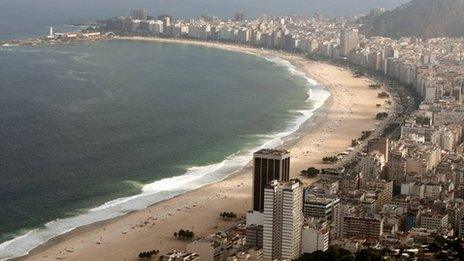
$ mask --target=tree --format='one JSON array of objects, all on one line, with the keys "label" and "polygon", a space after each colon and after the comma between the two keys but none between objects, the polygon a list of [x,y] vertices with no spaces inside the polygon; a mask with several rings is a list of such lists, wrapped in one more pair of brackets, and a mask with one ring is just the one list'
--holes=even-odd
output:
[{"label": "tree", "polygon": [[320,170],[313,167],[309,167],[306,171],[306,176],[307,176],[311,178],[317,176],[320,172]]},{"label": "tree", "polygon": [[382,256],[380,251],[375,249],[369,248],[368,249],[364,249],[357,253],[355,260],[358,261],[380,261],[382,260]]},{"label": "tree", "polygon": [[223,219],[232,219],[237,218],[237,215],[235,213],[231,212],[221,212],[219,216]]},{"label": "tree", "polygon": [[388,113],[384,112],[380,112],[382,113],[378,113],[376,116],[377,121],[378,120],[382,120],[388,117]]},{"label": "tree", "polygon": [[330,246],[328,250],[324,252],[319,250],[312,253],[306,253],[302,255],[299,259],[301,261],[329,261],[333,260],[354,261],[355,258],[351,253],[351,252],[345,249],[337,247],[338,246]]},{"label": "tree", "polygon": [[324,163],[334,163],[338,161],[339,160],[338,157],[334,156],[330,156],[328,157],[323,157],[322,160]]},{"label": "tree", "polygon": [[381,92],[379,93],[378,94],[378,98],[388,98],[389,96],[389,94],[385,92]]},{"label": "tree", "polygon": [[140,257],[138,258],[152,258],[152,256],[159,254],[159,250],[150,250],[152,251],[148,251],[140,252],[138,256]]},{"label": "tree", "polygon": [[185,233],[186,233],[182,228],[180,231],[179,229],[178,236],[178,237],[183,238],[185,237]]}]

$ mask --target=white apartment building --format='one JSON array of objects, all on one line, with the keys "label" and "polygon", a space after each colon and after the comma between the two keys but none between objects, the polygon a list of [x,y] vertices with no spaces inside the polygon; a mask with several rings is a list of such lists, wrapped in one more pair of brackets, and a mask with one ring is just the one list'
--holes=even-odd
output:
[{"label": "white apartment building", "polygon": [[421,214],[420,221],[420,227],[422,228],[439,230],[444,227],[447,226],[448,222],[448,215],[446,214],[437,213],[430,211],[431,212],[426,212]]},{"label": "white apartment building", "polygon": [[370,179],[380,179],[386,164],[384,157],[382,154],[376,151],[377,152],[367,154],[362,156],[362,158],[360,162],[360,170],[365,178]]},{"label": "white apartment building", "polygon": [[292,180],[287,182],[272,181],[270,185],[265,188],[264,195],[264,214],[263,237],[263,256],[265,260],[292,260],[300,257],[301,247],[301,233],[303,221],[303,186],[298,180]]},{"label": "white apartment building", "polygon": [[329,242],[330,234],[329,230],[326,226],[322,227],[314,227],[306,226],[302,228],[301,253],[311,253],[319,250],[326,251],[329,247]]}]

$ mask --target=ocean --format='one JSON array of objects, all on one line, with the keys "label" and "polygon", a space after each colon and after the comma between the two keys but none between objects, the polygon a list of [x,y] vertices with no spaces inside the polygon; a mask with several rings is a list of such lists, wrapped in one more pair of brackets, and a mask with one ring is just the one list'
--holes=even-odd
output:
[{"label": "ocean", "polygon": [[249,161],[253,151],[262,147],[273,147],[282,144],[282,139],[297,130],[328,97],[329,93],[299,72],[287,61],[273,57],[265,57],[212,48],[177,44],[119,41],[103,41],[66,45],[0,48],[0,208],[0,260],[24,254],[36,246],[56,236],[81,226],[121,215],[220,180],[237,171]]}]

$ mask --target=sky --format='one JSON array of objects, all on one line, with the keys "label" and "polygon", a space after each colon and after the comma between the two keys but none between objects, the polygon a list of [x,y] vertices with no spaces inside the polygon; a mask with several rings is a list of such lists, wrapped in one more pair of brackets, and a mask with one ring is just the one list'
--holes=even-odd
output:
[{"label": "sky", "polygon": [[366,13],[370,9],[376,7],[383,7],[391,9],[409,0],[0,0],[0,24],[39,23],[70,23],[85,19],[100,19],[120,15],[128,15],[131,9],[140,8],[148,9],[150,13],[155,15],[167,13],[179,18],[185,18],[196,17],[202,14],[210,14],[222,17],[231,17],[235,11],[242,10],[249,17],[258,16],[264,14],[272,15],[293,14],[300,14],[309,15],[319,12],[328,16],[336,16]]}]

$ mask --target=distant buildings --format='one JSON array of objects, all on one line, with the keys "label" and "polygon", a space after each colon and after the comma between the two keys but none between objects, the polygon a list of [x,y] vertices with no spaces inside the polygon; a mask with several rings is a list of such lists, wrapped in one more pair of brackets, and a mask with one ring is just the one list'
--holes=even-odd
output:
[{"label": "distant buildings", "polygon": [[349,53],[353,50],[357,48],[359,43],[359,31],[356,29],[350,29],[348,30],[344,30],[341,32],[340,39],[340,55],[344,56],[348,56]]},{"label": "distant buildings", "polygon": [[148,16],[148,11],[144,9],[136,9],[138,10],[133,10],[132,13],[132,18],[136,20],[147,20]]},{"label": "distant buildings", "polygon": [[265,188],[263,239],[263,256],[265,260],[294,260],[300,256],[301,246],[301,233],[303,222],[303,215],[302,211],[303,205],[303,185],[297,180],[292,180],[288,182],[273,181],[270,185]]},{"label": "distant buildings", "polygon": [[245,16],[243,12],[238,12],[236,13],[235,13],[234,17],[234,21],[239,22],[243,22],[245,20]]}]

